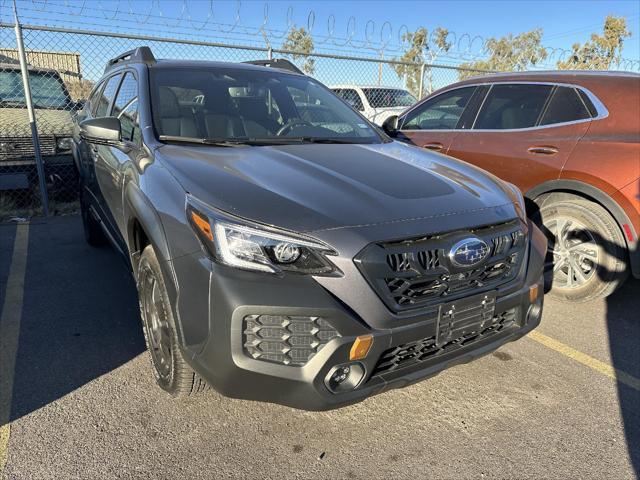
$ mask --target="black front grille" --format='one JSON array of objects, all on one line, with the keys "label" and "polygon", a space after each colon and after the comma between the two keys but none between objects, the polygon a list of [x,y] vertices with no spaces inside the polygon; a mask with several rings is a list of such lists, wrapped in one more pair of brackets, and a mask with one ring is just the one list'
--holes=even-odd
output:
[{"label": "black front grille", "polygon": [[418,364],[440,355],[469,346],[475,342],[498,334],[516,325],[518,309],[512,308],[490,318],[490,321],[482,320],[469,328],[459,330],[461,334],[443,337],[442,329],[438,330],[437,335],[396,346],[385,351],[381,356],[371,376],[391,372]]},{"label": "black front grille", "polygon": [[[450,232],[416,239],[368,245],[356,258],[356,262],[361,271],[388,307],[395,312],[436,304],[442,301],[461,297],[492,289],[515,278],[520,268],[525,252],[526,227],[519,220],[497,225],[464,231]],[[477,266],[467,268],[455,266],[449,257],[449,251],[455,243],[467,237],[478,237],[487,244],[487,258]]]},{"label": "black front grille", "polygon": [[[32,139],[31,137],[6,137],[2,136],[0,139],[0,160],[22,158],[27,157],[34,158],[34,151]],[[55,138],[52,136],[40,136],[39,139],[40,147],[42,155],[55,155],[56,151],[56,147]]]}]

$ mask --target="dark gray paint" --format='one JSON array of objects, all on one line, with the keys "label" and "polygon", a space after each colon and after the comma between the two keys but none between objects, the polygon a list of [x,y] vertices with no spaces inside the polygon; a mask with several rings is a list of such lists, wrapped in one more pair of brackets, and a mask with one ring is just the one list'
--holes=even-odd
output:
[{"label": "dark gray paint", "polygon": [[[98,158],[91,156],[92,146],[75,134],[76,150],[84,185],[91,201],[136,274],[137,247],[134,243],[133,225],[140,224],[158,256],[174,312],[184,357],[218,391],[231,396],[271,401],[308,409],[332,408],[354,402],[386,388],[406,385],[456,363],[468,361],[526,333],[537,325],[535,321],[512,333],[478,345],[462,354],[432,362],[423,369],[392,378],[372,378],[354,392],[332,395],[323,385],[324,376],[336,362],[344,362],[355,335],[370,332],[375,336],[374,348],[365,363],[370,372],[380,353],[398,339],[419,338],[435,330],[434,308],[396,314],[388,310],[352,262],[356,254],[372,241],[387,241],[502,222],[517,218],[510,191],[503,182],[469,164],[397,142],[362,145],[300,145],[228,148],[206,146],[164,145],[156,140],[152,126],[148,90],[148,68],[161,68],[176,62],[160,62],[153,67],[133,63],[110,69],[109,75],[133,69],[139,82],[139,114],[143,140],[142,147],[100,145]],[[186,220],[185,205],[187,192],[214,208],[257,222],[299,232],[305,232],[331,245],[340,255],[330,258],[344,274],[340,277],[282,276],[244,271],[217,264],[207,257]],[[242,354],[240,327],[245,311],[320,315],[330,318],[343,337],[333,340],[305,366],[297,369],[253,360]],[[524,313],[529,304],[528,286],[540,283],[546,243],[539,231],[529,223],[530,252],[516,280],[498,290],[498,305],[520,305]],[[97,180],[96,168],[104,169]],[[250,70],[264,67],[242,66]]]}]

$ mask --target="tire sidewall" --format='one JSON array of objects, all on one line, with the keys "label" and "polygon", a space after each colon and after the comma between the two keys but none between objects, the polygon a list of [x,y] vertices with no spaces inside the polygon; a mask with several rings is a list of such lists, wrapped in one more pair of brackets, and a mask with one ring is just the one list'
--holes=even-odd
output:
[{"label": "tire sidewall", "polygon": [[[162,273],[156,257],[151,247],[146,247],[141,256],[139,263],[137,279],[139,297],[140,313],[142,324],[148,355],[156,382],[162,389],[174,395],[176,388],[176,372],[177,356],[179,353],[177,342],[177,338],[169,301]],[[158,285],[162,301],[163,315],[165,315],[170,329],[170,350],[171,354],[170,371],[168,377],[162,377],[159,372],[152,354],[151,355],[150,328],[144,309],[144,292],[141,290],[145,288],[147,275],[153,275]]]}]

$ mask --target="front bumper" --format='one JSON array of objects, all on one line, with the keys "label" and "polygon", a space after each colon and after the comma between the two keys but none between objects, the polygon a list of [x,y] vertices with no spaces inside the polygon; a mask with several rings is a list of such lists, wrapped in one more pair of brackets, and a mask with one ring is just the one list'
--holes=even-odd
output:
[{"label": "front bumper", "polygon": [[[402,346],[439,335],[440,310],[435,314],[422,314],[387,328],[373,328],[353,310],[310,277],[296,276],[275,277],[237,270],[216,264],[199,255],[187,256],[173,260],[173,267],[179,286],[176,311],[185,357],[194,369],[215,389],[226,396],[277,403],[308,410],[327,410],[354,403],[389,389],[402,387],[431,376],[454,365],[466,363],[526,334],[540,323],[540,314],[532,317],[526,315],[531,306],[530,287],[537,285],[540,296],[533,301],[542,309],[542,269],[546,246],[544,236],[531,225],[529,255],[526,274],[514,285],[490,291],[495,297],[494,318],[505,312],[514,312],[514,320],[508,327],[443,349],[418,361],[402,363],[390,370],[380,370],[380,364],[396,347],[403,352]],[[255,359],[248,355],[243,345],[244,318],[252,315],[275,315],[321,317],[330,323],[341,335],[331,340],[303,366],[290,366]],[[373,334],[373,343],[367,356],[360,361],[365,371],[364,378],[354,390],[333,394],[325,384],[325,379],[334,366],[348,363],[351,347],[356,337],[365,334]],[[209,318],[208,323],[202,322],[201,318]],[[205,303],[197,299],[209,299]]]}]

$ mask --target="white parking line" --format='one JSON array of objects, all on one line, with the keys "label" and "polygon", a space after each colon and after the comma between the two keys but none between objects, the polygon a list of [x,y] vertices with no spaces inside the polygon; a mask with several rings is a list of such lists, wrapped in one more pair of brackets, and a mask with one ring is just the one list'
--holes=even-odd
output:
[{"label": "white parking line", "polygon": [[26,269],[28,246],[29,224],[25,223],[17,225],[12,256],[6,287],[6,294],[0,317],[0,476],[2,476],[5,468],[8,456],[8,448],[10,433],[10,420],[16,357],[18,345],[23,304],[25,273]]}]

